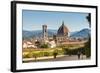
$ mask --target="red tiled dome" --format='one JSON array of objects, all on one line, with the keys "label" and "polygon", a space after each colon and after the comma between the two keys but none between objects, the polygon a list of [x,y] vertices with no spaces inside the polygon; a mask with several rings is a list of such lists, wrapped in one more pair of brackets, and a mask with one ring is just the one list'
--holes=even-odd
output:
[{"label": "red tiled dome", "polygon": [[57,35],[64,36],[68,36],[68,32],[69,32],[68,28],[64,25],[64,21],[61,26],[59,28],[57,32]]}]

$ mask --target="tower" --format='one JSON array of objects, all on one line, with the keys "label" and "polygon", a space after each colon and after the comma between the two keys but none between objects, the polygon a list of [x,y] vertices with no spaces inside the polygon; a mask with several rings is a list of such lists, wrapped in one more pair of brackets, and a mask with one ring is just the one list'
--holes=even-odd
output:
[{"label": "tower", "polygon": [[43,30],[43,39],[46,40],[47,40],[48,36],[47,27],[47,25],[44,25],[42,26]]}]

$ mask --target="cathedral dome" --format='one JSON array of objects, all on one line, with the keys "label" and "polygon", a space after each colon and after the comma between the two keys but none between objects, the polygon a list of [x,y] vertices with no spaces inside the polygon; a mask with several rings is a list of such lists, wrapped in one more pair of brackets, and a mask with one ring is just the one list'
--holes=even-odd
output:
[{"label": "cathedral dome", "polygon": [[68,36],[68,32],[69,32],[68,28],[64,25],[64,22],[62,22],[62,24],[59,28],[57,32],[57,35],[62,36]]}]

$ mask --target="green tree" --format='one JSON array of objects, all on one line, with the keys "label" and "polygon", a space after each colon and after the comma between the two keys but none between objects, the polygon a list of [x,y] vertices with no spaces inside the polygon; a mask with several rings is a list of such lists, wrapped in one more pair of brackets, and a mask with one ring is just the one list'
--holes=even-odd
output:
[{"label": "green tree", "polygon": [[36,41],[35,44],[38,48],[40,46],[40,42],[38,41]]},{"label": "green tree", "polygon": [[68,53],[68,48],[63,48],[64,54],[65,55],[69,54]]},{"label": "green tree", "polygon": [[48,48],[48,44],[43,44],[39,47],[44,48]]},{"label": "green tree", "polygon": [[[85,53],[87,58],[91,56],[91,37],[89,33],[89,37],[88,40],[85,44]],[[86,18],[87,19],[89,23],[89,27],[91,27],[91,15],[90,12]]]},{"label": "green tree", "polygon": [[56,58],[58,54],[58,50],[56,48],[53,53],[54,58]]},{"label": "green tree", "polygon": [[89,27],[91,27],[91,15],[90,12],[86,18],[87,19],[89,23]]},{"label": "green tree", "polygon": [[85,54],[88,59],[91,55],[91,40],[90,36],[88,40],[85,44],[85,48],[84,46],[85,50]]},{"label": "green tree", "polygon": [[32,55],[32,57],[36,58],[35,59],[36,62],[38,55],[38,53],[33,52]]},{"label": "green tree", "polygon": [[43,52],[44,56],[49,56],[49,52]]}]

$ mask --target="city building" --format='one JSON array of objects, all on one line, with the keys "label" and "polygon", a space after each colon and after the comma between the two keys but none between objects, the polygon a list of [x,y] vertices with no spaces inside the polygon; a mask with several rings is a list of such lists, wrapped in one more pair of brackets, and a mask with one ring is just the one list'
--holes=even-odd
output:
[{"label": "city building", "polygon": [[64,24],[64,21],[63,21],[61,26],[59,28],[57,32],[56,39],[57,44],[58,43],[65,42],[68,40],[69,36],[69,31],[68,26],[67,28]]}]

